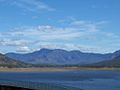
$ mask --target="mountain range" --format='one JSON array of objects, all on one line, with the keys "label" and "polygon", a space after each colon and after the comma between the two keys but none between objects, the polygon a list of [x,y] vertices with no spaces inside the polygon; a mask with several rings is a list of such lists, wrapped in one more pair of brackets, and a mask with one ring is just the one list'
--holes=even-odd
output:
[{"label": "mountain range", "polygon": [[29,65],[23,62],[12,59],[2,54],[0,54],[0,67],[10,67],[8,68],[17,67],[28,67]]},{"label": "mountain range", "polygon": [[111,60],[107,60],[96,63],[88,65],[85,66],[96,67],[120,67],[120,56],[116,57],[115,58]]},{"label": "mountain range", "polygon": [[60,49],[56,49],[50,50],[52,49],[48,49],[42,48],[44,49],[39,49],[41,50],[37,51],[30,53],[25,54],[13,53],[9,53],[5,54],[6,56],[16,60],[32,64],[50,64],[54,65],[52,64],[58,65],[73,64],[80,64],[78,65],[89,64],[96,63],[108,60],[110,60],[120,55],[120,50],[113,53],[102,54],[96,53],[85,53],[77,50],[69,51],[64,50]]}]

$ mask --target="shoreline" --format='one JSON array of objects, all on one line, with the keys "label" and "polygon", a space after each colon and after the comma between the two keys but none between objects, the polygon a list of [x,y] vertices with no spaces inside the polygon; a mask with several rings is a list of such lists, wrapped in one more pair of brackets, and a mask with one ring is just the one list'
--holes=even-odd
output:
[{"label": "shoreline", "polygon": [[101,68],[95,68],[91,67],[93,68],[85,67],[43,67],[39,68],[41,67],[37,68],[34,67],[30,68],[0,68],[0,72],[57,72],[70,71],[79,70],[77,71],[84,70],[92,70],[90,71],[95,70],[120,70],[120,68],[105,68],[107,67],[103,68],[105,67]]}]

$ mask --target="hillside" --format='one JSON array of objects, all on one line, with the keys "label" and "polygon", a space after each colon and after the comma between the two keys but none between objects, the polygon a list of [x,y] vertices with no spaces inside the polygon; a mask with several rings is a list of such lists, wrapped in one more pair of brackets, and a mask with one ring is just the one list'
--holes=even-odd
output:
[{"label": "hillside", "polygon": [[87,66],[98,67],[120,67],[120,56],[117,57],[111,60],[104,61],[97,63],[89,65]]},{"label": "hillside", "polygon": [[77,50],[69,51],[64,50],[60,49],[56,49],[52,50],[48,49],[41,49],[41,50],[30,53],[25,54],[11,53],[7,53],[6,56],[7,56],[14,59],[25,62],[35,64],[55,64],[59,65],[70,64],[81,64],[79,65],[86,64],[90,64],[100,62],[106,60],[110,60],[119,55],[120,55],[120,51],[117,51],[113,53],[104,54],[94,53],[84,53],[80,51]]},{"label": "hillside", "polygon": [[5,55],[0,54],[0,67],[28,67],[29,65],[24,63],[10,58],[5,56]]}]

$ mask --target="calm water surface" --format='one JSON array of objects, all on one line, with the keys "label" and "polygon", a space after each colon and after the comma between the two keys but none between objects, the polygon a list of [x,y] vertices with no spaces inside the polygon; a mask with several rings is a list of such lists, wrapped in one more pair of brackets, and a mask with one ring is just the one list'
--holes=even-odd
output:
[{"label": "calm water surface", "polygon": [[22,72],[0,72],[0,79],[5,80],[3,79],[8,80],[20,80],[27,81],[42,82],[49,83],[47,82],[52,83],[56,83],[65,85],[70,86],[79,87],[83,89],[84,90],[120,90],[120,71],[67,71],[65,72],[28,72],[30,73]]}]

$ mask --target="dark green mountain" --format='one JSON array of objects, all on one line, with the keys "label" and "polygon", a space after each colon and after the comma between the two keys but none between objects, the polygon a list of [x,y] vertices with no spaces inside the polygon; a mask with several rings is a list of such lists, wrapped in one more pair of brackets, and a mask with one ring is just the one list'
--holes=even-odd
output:
[{"label": "dark green mountain", "polygon": [[10,68],[15,67],[28,67],[29,65],[24,63],[10,58],[2,54],[0,54],[0,67],[12,67]]}]

